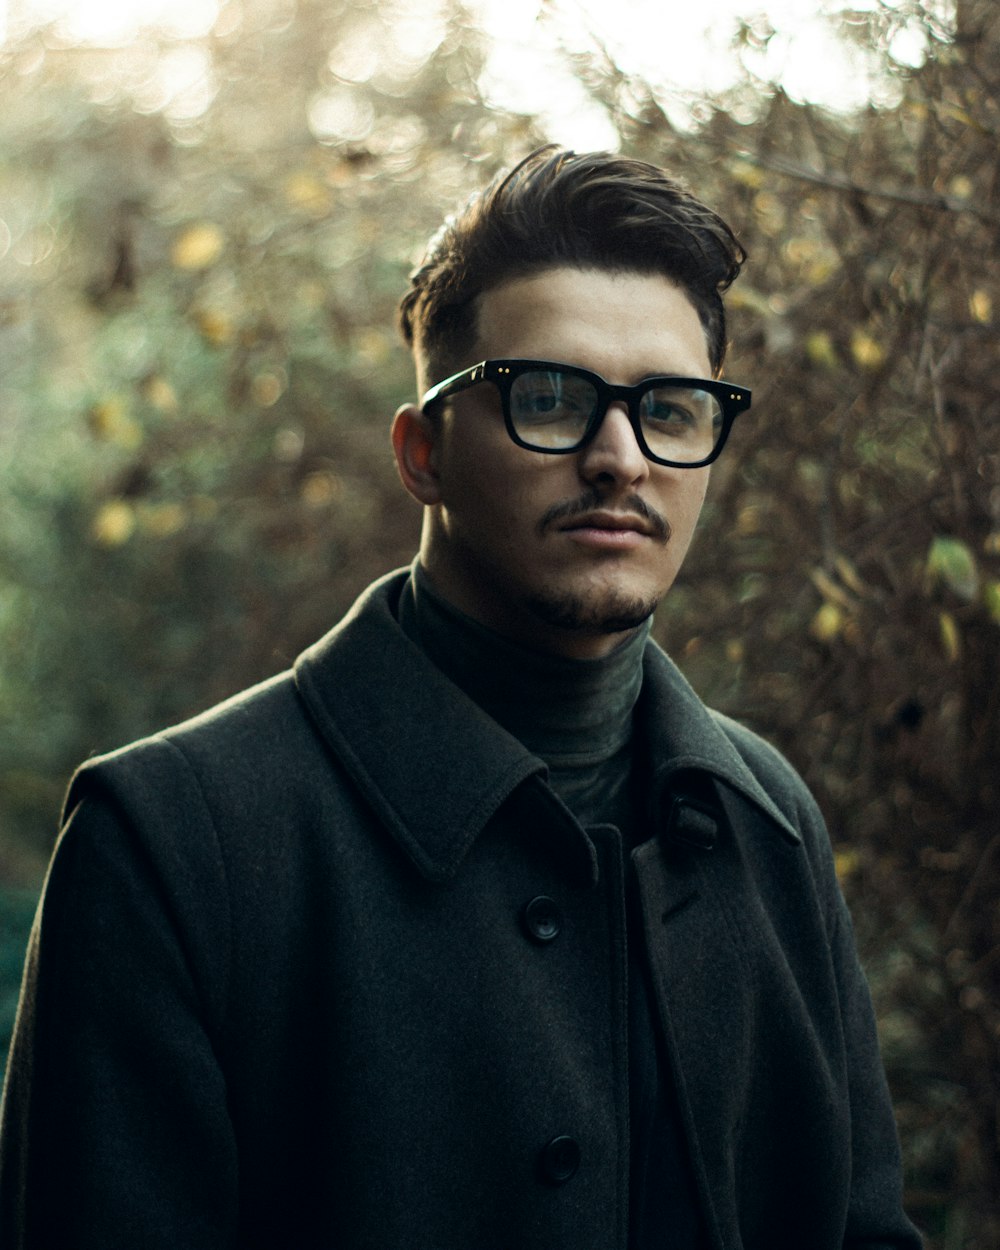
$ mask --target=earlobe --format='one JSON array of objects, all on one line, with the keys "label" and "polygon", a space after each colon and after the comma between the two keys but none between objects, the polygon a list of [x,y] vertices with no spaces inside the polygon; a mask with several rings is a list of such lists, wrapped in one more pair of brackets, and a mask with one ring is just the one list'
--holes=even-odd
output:
[{"label": "earlobe", "polygon": [[399,476],[406,490],[419,502],[425,505],[432,505],[441,501],[437,469],[437,440],[438,426],[415,405],[404,405],[398,409],[393,420],[391,436]]}]

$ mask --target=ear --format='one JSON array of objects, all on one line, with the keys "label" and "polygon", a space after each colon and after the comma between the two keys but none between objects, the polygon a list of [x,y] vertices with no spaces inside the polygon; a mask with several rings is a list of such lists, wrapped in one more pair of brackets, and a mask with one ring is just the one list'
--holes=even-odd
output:
[{"label": "ear", "polygon": [[414,405],[404,405],[398,409],[393,420],[391,436],[399,477],[407,490],[420,504],[433,505],[440,501],[441,496],[437,470],[437,441],[441,428]]}]

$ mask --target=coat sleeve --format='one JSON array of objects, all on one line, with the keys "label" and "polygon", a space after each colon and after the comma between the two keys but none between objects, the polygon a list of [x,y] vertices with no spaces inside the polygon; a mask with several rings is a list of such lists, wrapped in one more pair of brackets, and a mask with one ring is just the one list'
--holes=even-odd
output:
[{"label": "coat sleeve", "polygon": [[904,1212],[902,1201],[902,1169],[898,1136],[878,1042],[875,1015],[867,981],[858,957],[851,918],[837,878],[830,837],[816,801],[800,776],[775,748],[737,722],[717,715],[717,720],[756,777],[802,837],[823,918],[838,994],[838,1008],[846,1057],[851,1130],[851,1183],[842,1250],[921,1250],[923,1240]]},{"label": "coat sleeve", "polygon": [[923,1241],[902,1210],[902,1171],[898,1139],[889,1092],[879,1051],[874,1014],[866,981],[858,962],[849,912],[838,891],[837,924],[833,942],[834,961],[840,989],[840,1008],[847,1046],[852,1138],[852,1172],[851,1199],[844,1239],[844,1250],[920,1250]]},{"label": "coat sleeve", "polygon": [[851,917],[836,876],[832,849],[825,823],[811,794],[796,775],[799,791],[800,826],[826,910],[826,922],[837,986],[848,1068],[848,1090],[851,1118],[851,1191],[843,1244],[845,1250],[922,1250],[922,1239],[904,1212],[902,1201],[902,1169],[899,1141],[877,1035],[876,1019],[868,985],[858,957]]},{"label": "coat sleeve", "polygon": [[160,829],[154,839],[144,835],[107,790],[77,786],[82,794],[57,844],[31,936],[0,1119],[0,1242],[6,1250],[178,1250],[221,1250],[234,1244],[237,1206],[237,1160],[218,1051],[224,1000],[225,889],[216,848]]}]

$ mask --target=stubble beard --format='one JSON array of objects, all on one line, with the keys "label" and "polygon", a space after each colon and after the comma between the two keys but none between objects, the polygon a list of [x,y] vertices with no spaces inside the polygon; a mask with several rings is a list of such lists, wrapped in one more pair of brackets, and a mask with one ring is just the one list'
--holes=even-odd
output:
[{"label": "stubble beard", "polygon": [[[525,603],[536,619],[551,627],[588,636],[604,636],[634,630],[650,617],[658,605],[658,597],[643,598],[609,590],[590,599],[568,592],[540,593],[529,597]],[[538,524],[538,533],[544,535],[552,527],[599,508],[605,503],[604,493],[595,487],[577,499],[559,503],[547,510]],[[652,538],[666,548],[671,536],[671,528],[665,517],[650,507],[639,495],[631,495],[626,501],[627,509],[647,522]]]},{"label": "stubble beard", "polygon": [[533,595],[527,601],[527,607],[536,618],[549,627],[586,636],[604,636],[627,632],[636,629],[652,615],[658,605],[658,600],[612,594],[602,597],[599,602],[590,602],[580,595],[565,593]]}]

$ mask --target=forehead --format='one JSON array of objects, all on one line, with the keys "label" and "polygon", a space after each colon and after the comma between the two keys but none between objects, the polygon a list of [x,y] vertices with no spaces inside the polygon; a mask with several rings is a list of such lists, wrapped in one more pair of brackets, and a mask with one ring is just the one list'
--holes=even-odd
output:
[{"label": "forehead", "polygon": [[693,304],[682,289],[662,275],[561,267],[513,279],[483,293],[476,305],[476,359],[514,357],[542,359],[580,365],[598,372],[610,382],[629,383],[653,374],[711,376],[707,337]]}]

